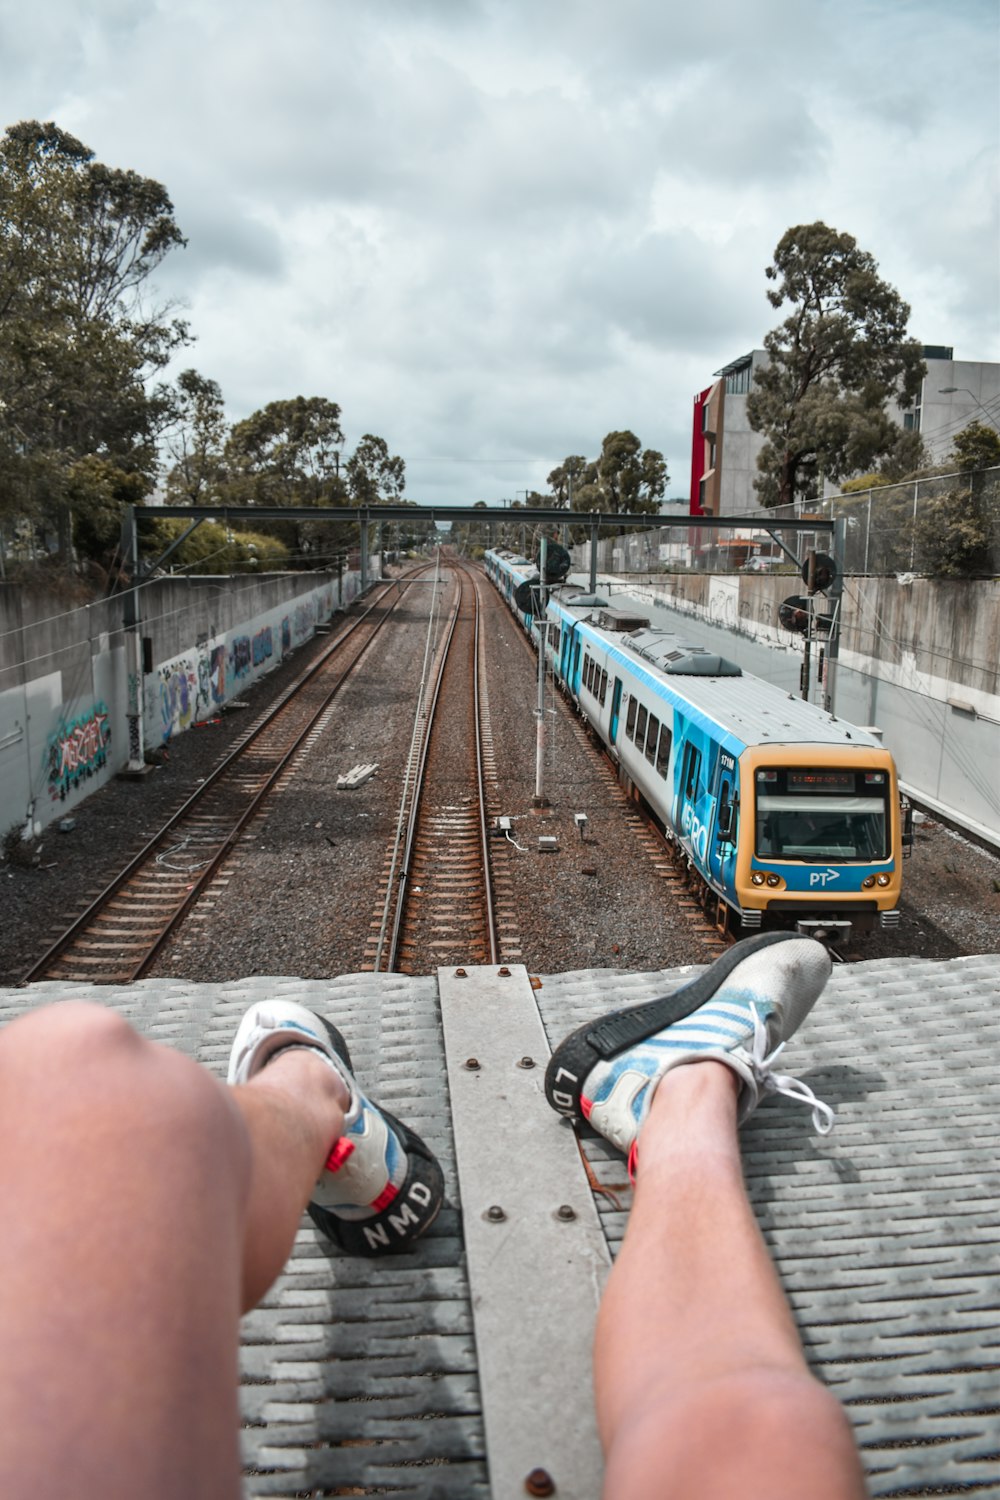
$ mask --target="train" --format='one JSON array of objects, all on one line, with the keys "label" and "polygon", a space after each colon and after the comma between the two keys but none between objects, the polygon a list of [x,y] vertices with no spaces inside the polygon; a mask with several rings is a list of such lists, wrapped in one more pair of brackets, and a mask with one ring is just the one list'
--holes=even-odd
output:
[{"label": "train", "polygon": [[679,853],[706,908],[719,928],[736,934],[763,928],[787,928],[831,940],[899,926],[902,862],[912,846],[912,814],[900,791],[893,757],[877,735],[843,720],[654,623],[635,600],[625,609],[569,583],[550,587],[541,617],[537,567],[528,559],[503,549],[490,549],[483,558],[486,572],[545,658],[556,682],[603,743],[627,792],[645,805]]}]

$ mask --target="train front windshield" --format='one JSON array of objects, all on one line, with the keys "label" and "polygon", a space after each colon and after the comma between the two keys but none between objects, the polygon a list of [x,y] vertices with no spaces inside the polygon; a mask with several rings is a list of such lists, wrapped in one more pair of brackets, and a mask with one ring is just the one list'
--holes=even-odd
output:
[{"label": "train front windshield", "polygon": [[889,858],[888,773],[872,771],[819,771],[792,769],[775,769],[756,772],[756,854],[760,857],[832,861],[879,861]]}]

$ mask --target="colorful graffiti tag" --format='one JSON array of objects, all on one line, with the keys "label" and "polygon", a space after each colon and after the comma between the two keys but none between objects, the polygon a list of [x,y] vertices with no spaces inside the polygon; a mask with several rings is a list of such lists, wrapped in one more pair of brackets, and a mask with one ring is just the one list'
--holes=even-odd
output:
[{"label": "colorful graffiti tag", "polygon": [[249,636],[238,636],[232,640],[229,658],[229,666],[232,677],[238,679],[248,674],[252,665],[252,657],[251,642]]},{"label": "colorful graffiti tag", "polygon": [[55,733],[49,737],[45,757],[49,794],[52,800],[62,800],[84,780],[92,777],[106,765],[108,749],[111,741],[111,729],[107,707],[102,700],[94,704],[88,714],[69,721],[61,721]]},{"label": "colorful graffiti tag", "polygon": [[160,681],[159,686],[162,738],[165,743],[173,733],[186,731],[195,720],[198,696],[199,682],[197,662],[182,658],[160,668]]},{"label": "colorful graffiti tag", "polygon": [[266,626],[253,636],[252,649],[252,658],[254,667],[259,667],[273,655],[273,642],[271,626]]},{"label": "colorful graffiti tag", "polygon": [[281,631],[282,653],[283,657],[289,653],[291,649],[291,630],[290,621],[288,616],[284,616],[281,621]]},{"label": "colorful graffiti tag", "polygon": [[222,644],[213,648],[211,652],[210,667],[210,688],[212,701],[218,707],[224,703],[226,694],[226,646]]}]

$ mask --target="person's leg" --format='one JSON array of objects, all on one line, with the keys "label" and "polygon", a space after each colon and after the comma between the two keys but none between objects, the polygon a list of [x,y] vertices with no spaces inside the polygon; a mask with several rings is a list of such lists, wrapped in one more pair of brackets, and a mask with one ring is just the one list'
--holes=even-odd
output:
[{"label": "person's leg", "polygon": [[854,1500],[866,1491],[846,1417],[829,1393],[809,1375],[793,1321],[745,1193],[736,1129],[768,1091],[808,1101],[817,1130],[829,1130],[833,1113],[803,1085],[773,1070],[777,1047],[796,1030],[822,990],[831,968],[821,945],[796,935],[774,934],[740,943],[690,984],[661,999],[583,1025],[555,1050],[546,1073],[546,1096],[559,1113],[583,1116],[637,1166],[635,1198],[625,1238],[602,1301],[595,1350],[595,1383],[599,1424],[607,1458],[607,1500],[744,1497],[777,1500],[807,1494],[817,1500]]},{"label": "person's leg", "polygon": [[699,1500],[756,1500],[849,1500],[866,1492],[848,1421],[836,1400],[809,1373],[786,1301],[745,1193],[736,1129],[737,1078],[725,1065],[711,1061],[670,1071],[659,1085],[643,1130],[634,1201],[624,1241],[602,1300],[595,1349],[595,1385],[599,1425],[607,1459],[605,1493],[614,1500],[697,1496]]},{"label": "person's leg", "polygon": [[231,1089],[181,1054],[143,1039],[113,1012],[97,1006],[66,1004],[31,1013],[0,1032],[0,1348],[0,1495],[45,1500],[70,1490],[81,1500],[135,1495],[215,1500],[240,1493],[237,1397],[239,1318],[282,1270],[304,1210],[318,1193],[328,1206],[319,1210],[335,1239],[343,1212],[360,1254],[398,1248],[428,1227],[440,1202],[440,1171],[422,1143],[370,1104],[340,1061],[331,1066],[327,1024],[287,1004],[262,1015],[267,1043],[241,1025]]},{"label": "person's leg", "polygon": [[66,1003],[10,1023],[0,1037],[0,1173],[3,1228],[0,1237],[0,1493],[14,1497],[156,1495],[220,1497],[239,1494],[237,1350],[245,1277],[252,1297],[280,1270],[341,1115],[334,1074],[304,1051],[244,1091],[229,1090],[183,1055],[144,1040],[109,1009]]}]

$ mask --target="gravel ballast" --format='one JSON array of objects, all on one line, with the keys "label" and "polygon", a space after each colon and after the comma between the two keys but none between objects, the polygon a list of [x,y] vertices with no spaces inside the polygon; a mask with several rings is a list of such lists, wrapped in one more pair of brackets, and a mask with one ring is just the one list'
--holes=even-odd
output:
[{"label": "gravel ballast", "polygon": [[[215,983],[252,974],[323,976],[363,969],[396,813],[424,652],[431,587],[410,588],[403,603],[408,629],[385,631],[367,657],[364,685],[348,685],[296,769],[213,886],[210,907],[169,943],[154,972]],[[483,624],[494,766],[490,809],[511,819],[510,837],[494,835],[495,858],[505,896],[501,957],[543,974],[595,967],[644,971],[708,961],[714,951],[699,928],[673,908],[653,841],[636,838],[635,811],[620,793],[608,762],[595,754],[566,703],[547,692],[543,808],[534,807],[536,764],[535,667],[515,621],[487,586]],[[140,847],[245,733],[262,711],[328,642],[317,637],[246,693],[247,707],[233,710],[173,741],[152,773],[139,782],[114,781],[72,810],[73,830],[46,829],[38,847],[22,846],[0,868],[6,898],[0,934],[0,984],[17,983],[53,937]],[[918,957],[940,959],[1000,950],[1000,859],[932,820],[918,818],[914,851],[905,868],[901,926],[856,940],[850,955],[865,958]],[[335,791],[336,777],[356,764],[374,761],[379,771],[354,792]]]}]

